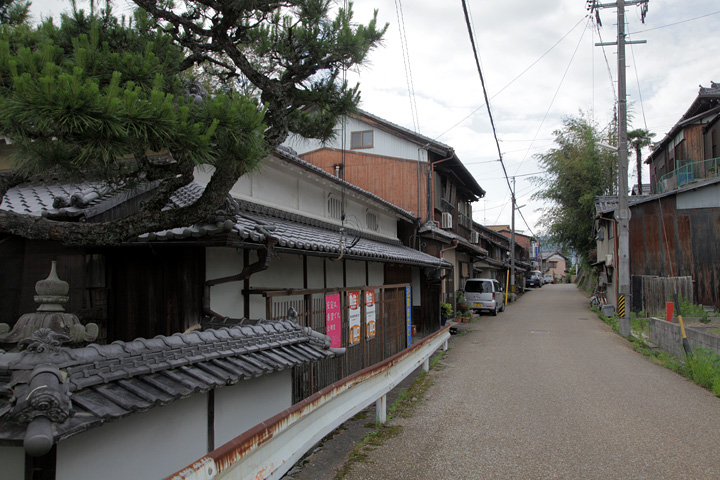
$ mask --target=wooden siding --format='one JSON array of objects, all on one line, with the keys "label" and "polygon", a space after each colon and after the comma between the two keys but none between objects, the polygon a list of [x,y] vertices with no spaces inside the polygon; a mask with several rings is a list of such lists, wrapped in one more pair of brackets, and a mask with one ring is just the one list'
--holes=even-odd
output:
[{"label": "wooden siding", "polygon": [[[425,218],[426,214],[427,182],[427,164],[396,158],[388,158],[375,155],[356,152],[345,152],[344,180],[357,186],[377,196],[390,203],[413,213],[421,218]],[[303,160],[321,168],[330,174],[335,174],[335,166],[341,163],[340,152],[333,150],[325,149],[302,155]],[[418,169],[420,169],[420,184],[418,188]]]},{"label": "wooden siding", "polygon": [[695,303],[720,307],[720,248],[717,240],[720,236],[720,208],[707,208],[676,210],[676,196],[668,196],[656,200],[633,206],[630,224],[630,260],[631,276],[692,277],[694,284]]},{"label": "wooden siding", "polygon": [[139,248],[115,250],[107,255],[109,297],[108,306],[108,341],[122,340],[129,341],[139,337],[152,338],[157,335],[170,335],[177,332],[181,332],[200,321],[202,313],[202,290],[205,277],[205,257],[203,248],[187,247],[161,249]]}]

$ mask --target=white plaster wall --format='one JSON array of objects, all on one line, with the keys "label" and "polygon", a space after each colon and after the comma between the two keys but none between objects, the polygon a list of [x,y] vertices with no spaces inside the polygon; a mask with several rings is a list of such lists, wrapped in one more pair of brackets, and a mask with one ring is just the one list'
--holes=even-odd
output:
[{"label": "white plaster wall", "polygon": [[161,479],[173,474],[207,453],[207,394],[195,394],[185,399],[110,423],[70,438],[59,443],[57,449],[56,480],[102,479],[107,480],[148,479]]},{"label": "white plaster wall", "polygon": [[678,193],[676,199],[676,207],[678,210],[700,208],[716,208],[720,207],[720,183],[712,185],[694,190]]},{"label": "white plaster wall", "polygon": [[[272,156],[265,159],[258,170],[245,175],[232,187],[230,194],[234,197],[281,209],[340,226],[340,220],[329,217],[327,207],[328,195],[332,193],[338,197],[342,196],[342,187],[319,175],[307,172],[300,172],[297,168],[293,168],[285,161]],[[358,193],[346,191],[345,199],[346,209],[347,227],[367,231],[366,213],[369,208],[377,215],[379,228],[373,234],[393,239],[397,239],[397,216],[386,208],[367,198],[358,197]],[[214,169],[208,166],[202,166],[195,169],[195,181],[201,184],[207,184]]]},{"label": "white plaster wall", "polygon": [[310,182],[303,182],[299,188],[298,197],[298,212],[311,212],[318,218],[327,217],[327,202],[328,190]]},{"label": "white plaster wall", "polygon": [[326,260],[322,257],[307,257],[308,275],[308,288],[311,289],[325,288],[324,281],[323,264]]},{"label": "white plaster wall", "polygon": [[[359,152],[427,162],[427,151],[419,149],[419,145],[381,130],[359,119],[347,118],[345,146],[345,150],[350,150],[352,132],[374,130],[374,144],[373,148],[358,149]],[[292,148],[300,154],[320,149],[324,147],[331,148],[342,148],[341,128],[339,124],[335,130],[337,134],[334,139],[324,145],[317,140],[305,139],[297,135],[291,135],[284,144]]]},{"label": "white plaster wall", "polygon": [[[206,249],[206,279],[210,280],[238,274],[243,270],[243,252],[234,248],[222,247],[211,247]],[[242,292],[243,282],[230,282],[211,287],[210,294],[210,308],[216,313],[233,318],[243,318],[244,307]],[[256,260],[255,252],[251,252],[251,261]]]},{"label": "white plaster wall", "polygon": [[343,287],[343,277],[342,262],[328,260],[326,264],[327,288],[336,287]]},{"label": "white plaster wall", "polygon": [[[303,288],[303,265],[302,256],[294,254],[280,254],[272,258],[269,269],[257,273],[250,277],[250,286],[253,288]],[[266,299],[260,295],[250,295],[250,318],[266,318]],[[292,297],[287,297],[288,301],[298,298]]]},{"label": "white plaster wall", "polygon": [[366,280],[365,261],[346,260],[346,271],[347,287],[361,286],[366,286]]},{"label": "white plaster wall", "polygon": [[384,285],[385,281],[384,276],[384,264],[377,262],[371,262],[369,265],[369,286],[379,286]]},{"label": "white plaster wall", "polygon": [[23,447],[0,447],[0,464],[2,472],[1,478],[5,480],[25,480],[25,452]]},{"label": "white plaster wall", "polygon": [[228,442],[259,423],[290,407],[292,403],[292,381],[291,370],[285,370],[246,381],[242,381],[235,386],[222,388],[215,391],[215,449]]}]

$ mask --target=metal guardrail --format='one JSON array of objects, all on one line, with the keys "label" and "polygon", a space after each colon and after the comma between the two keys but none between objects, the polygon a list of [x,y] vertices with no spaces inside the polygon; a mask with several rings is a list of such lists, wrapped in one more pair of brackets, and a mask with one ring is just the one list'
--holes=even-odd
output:
[{"label": "metal guardrail", "polygon": [[719,175],[720,158],[713,158],[695,162],[691,162],[681,166],[669,173],[661,177],[657,184],[656,193],[662,193],[673,190],[687,184],[706,179],[716,177]]},{"label": "metal guardrail", "polygon": [[375,401],[377,420],[385,422],[386,394],[421,365],[428,371],[430,356],[441,347],[446,350],[449,337],[449,325],[437,332],[409,348],[377,364],[360,371],[326,388],[273,417],[259,424],[168,478],[172,480],[279,479],[311,448],[340,425]]}]

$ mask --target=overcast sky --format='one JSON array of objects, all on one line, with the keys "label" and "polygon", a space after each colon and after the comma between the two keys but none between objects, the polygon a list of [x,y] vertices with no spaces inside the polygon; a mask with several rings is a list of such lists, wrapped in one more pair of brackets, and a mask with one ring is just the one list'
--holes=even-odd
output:
[{"label": "overcast sky", "polygon": [[[562,118],[584,112],[604,127],[611,119],[617,86],[617,48],[593,46],[599,42],[615,42],[617,30],[616,8],[601,9],[602,28],[599,33],[589,21],[585,0],[511,0],[495,1],[467,0],[476,42],[503,158],[509,176],[516,176],[516,196],[527,224],[518,215],[515,227],[527,233],[543,234],[538,224],[543,204],[529,200],[536,188],[528,177],[541,174],[534,155],[552,149],[553,131],[562,126]],[[357,72],[348,72],[348,79],[361,83],[362,97],[361,109],[451,146],[488,195],[473,205],[474,219],[483,224],[511,224],[510,191],[500,165],[460,0],[449,2],[433,0],[355,0],[354,7],[356,21],[366,23],[378,8],[380,22],[390,24],[383,46],[371,53],[368,64]],[[627,91],[633,117],[630,128],[646,128],[657,134],[655,140],[661,140],[695,99],[700,84],[709,88],[711,80],[720,83],[720,4],[715,0],[650,0],[645,24],[641,23],[639,7],[626,6],[626,29],[630,40],[647,40],[647,44],[627,46]],[[32,14],[56,14],[70,3],[50,0],[33,0]],[[630,186],[637,182],[633,159],[630,160]],[[643,182],[648,183],[650,174],[643,172]],[[123,1],[118,11],[127,11]],[[411,70],[411,81],[407,74],[406,64]],[[405,36],[404,48],[400,32]]]}]

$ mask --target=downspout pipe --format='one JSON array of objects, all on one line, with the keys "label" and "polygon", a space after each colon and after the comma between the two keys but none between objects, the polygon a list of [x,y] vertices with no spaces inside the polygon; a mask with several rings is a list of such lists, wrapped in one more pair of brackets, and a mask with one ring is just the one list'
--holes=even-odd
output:
[{"label": "downspout pipe", "polygon": [[258,250],[258,261],[244,267],[242,271],[238,274],[206,281],[204,285],[203,300],[203,313],[210,316],[217,317],[224,317],[210,309],[211,301],[211,287],[222,284],[242,281],[254,274],[269,268],[274,251],[274,249],[278,242],[278,238],[271,236],[266,236],[265,243],[265,248]]}]

